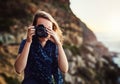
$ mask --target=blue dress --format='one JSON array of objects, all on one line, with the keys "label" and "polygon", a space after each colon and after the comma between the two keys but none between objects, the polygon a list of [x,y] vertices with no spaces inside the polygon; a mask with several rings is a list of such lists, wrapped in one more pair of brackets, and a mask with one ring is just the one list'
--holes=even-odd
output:
[{"label": "blue dress", "polygon": [[[63,84],[63,79],[62,74],[58,67],[58,59],[57,61],[58,55],[58,51],[57,47],[54,43],[49,40],[47,42],[45,46],[43,48],[41,45],[38,40],[39,39],[34,38],[30,47],[30,49],[29,53],[26,67],[24,71],[24,79],[22,83],[23,84]],[[24,47],[26,40],[23,40],[20,45],[19,52],[17,53],[21,53]]]}]

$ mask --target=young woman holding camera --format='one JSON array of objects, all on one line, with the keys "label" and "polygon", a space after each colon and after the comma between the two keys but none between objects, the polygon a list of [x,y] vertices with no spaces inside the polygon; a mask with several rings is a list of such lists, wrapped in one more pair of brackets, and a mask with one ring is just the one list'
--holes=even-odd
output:
[{"label": "young woman holding camera", "polygon": [[[57,23],[52,16],[44,11],[37,11],[33,19],[33,26],[29,26],[27,34],[27,38],[21,42],[17,58],[15,62],[15,68],[16,72],[20,74],[20,73],[24,71],[24,79],[22,83],[23,84],[59,84],[63,84],[63,82],[62,73],[60,72],[66,73],[68,70],[68,62],[64,51],[62,45],[62,33]],[[42,32],[43,36],[40,36]],[[41,30],[42,29],[44,30]],[[45,35],[46,34],[48,35]]]}]

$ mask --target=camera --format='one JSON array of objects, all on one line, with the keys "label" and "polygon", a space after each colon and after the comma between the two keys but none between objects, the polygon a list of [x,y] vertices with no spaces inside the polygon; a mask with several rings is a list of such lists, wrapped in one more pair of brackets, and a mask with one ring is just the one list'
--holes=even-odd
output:
[{"label": "camera", "polygon": [[47,31],[43,24],[42,24],[35,26],[35,35],[38,37],[42,38],[43,37],[47,37],[48,35]]}]

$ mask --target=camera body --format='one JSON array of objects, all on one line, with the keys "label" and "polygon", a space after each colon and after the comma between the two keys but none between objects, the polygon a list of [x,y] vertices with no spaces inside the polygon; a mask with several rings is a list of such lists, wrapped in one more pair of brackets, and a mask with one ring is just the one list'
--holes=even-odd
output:
[{"label": "camera body", "polygon": [[35,27],[35,34],[36,36],[41,38],[49,36],[48,35],[47,31],[43,24],[41,24],[36,26]]}]

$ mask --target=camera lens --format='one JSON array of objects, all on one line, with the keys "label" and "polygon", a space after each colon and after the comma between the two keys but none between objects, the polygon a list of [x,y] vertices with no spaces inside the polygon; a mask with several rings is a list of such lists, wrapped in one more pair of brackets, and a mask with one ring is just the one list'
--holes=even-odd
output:
[{"label": "camera lens", "polygon": [[35,31],[36,36],[42,38],[43,37],[47,37],[48,35],[47,31],[43,24],[39,24],[41,25],[35,26],[36,32]]}]

